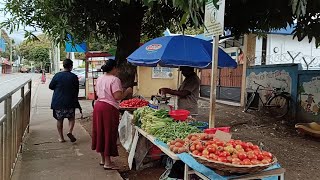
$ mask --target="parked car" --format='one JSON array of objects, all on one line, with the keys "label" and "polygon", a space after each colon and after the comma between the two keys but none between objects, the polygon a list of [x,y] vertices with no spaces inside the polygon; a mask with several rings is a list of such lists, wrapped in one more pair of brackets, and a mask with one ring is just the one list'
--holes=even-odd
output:
[{"label": "parked car", "polygon": [[29,73],[30,71],[30,69],[23,67],[20,69],[21,74],[22,73]]},{"label": "parked car", "polygon": [[84,87],[85,85],[86,80],[85,77],[85,70],[83,69],[76,69],[71,72],[74,73],[76,75],[77,75],[79,82],[79,86]]}]

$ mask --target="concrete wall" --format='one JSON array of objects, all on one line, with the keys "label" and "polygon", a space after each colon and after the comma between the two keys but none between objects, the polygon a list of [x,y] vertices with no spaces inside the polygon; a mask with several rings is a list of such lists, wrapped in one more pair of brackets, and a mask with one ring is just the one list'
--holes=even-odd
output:
[{"label": "concrete wall", "polygon": [[138,86],[135,90],[135,92],[144,97],[150,97],[157,94],[159,89],[163,87],[171,88],[173,89],[177,89],[178,75],[178,69],[173,68],[172,70],[173,74],[172,73],[172,78],[168,79],[160,78],[152,78],[152,68],[148,67],[138,67]]},{"label": "concrete wall", "polygon": [[[291,93],[292,105],[292,115],[295,116],[295,106],[297,99],[298,91],[297,87],[298,81],[298,71],[301,67],[297,64],[281,64],[276,65],[271,65],[257,66],[251,67],[247,69],[246,80],[246,92],[253,92],[258,87],[253,83],[255,82],[262,85],[266,87],[266,89],[272,90],[274,88],[282,88],[286,92]],[[260,95],[265,102],[267,98],[271,91],[264,91],[260,91]]]},{"label": "concrete wall", "polygon": [[298,91],[298,97],[297,120],[300,121],[307,122],[311,122],[315,121],[320,122],[320,71],[299,71],[298,78],[299,78]]}]

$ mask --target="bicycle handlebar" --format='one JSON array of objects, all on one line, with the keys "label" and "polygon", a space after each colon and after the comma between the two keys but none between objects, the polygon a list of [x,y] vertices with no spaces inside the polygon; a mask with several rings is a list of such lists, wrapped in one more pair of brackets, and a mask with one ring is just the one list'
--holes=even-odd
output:
[{"label": "bicycle handlebar", "polygon": [[266,88],[266,87],[262,85],[257,83],[254,81],[253,82],[253,83],[264,88]]},{"label": "bicycle handlebar", "polygon": [[[258,85],[257,89],[259,89],[259,87],[261,87],[266,88],[266,87],[260,84],[255,82],[255,81],[252,82],[257,85]],[[268,90],[271,91],[278,91],[282,90],[283,92],[283,88],[273,88],[273,90]]]}]

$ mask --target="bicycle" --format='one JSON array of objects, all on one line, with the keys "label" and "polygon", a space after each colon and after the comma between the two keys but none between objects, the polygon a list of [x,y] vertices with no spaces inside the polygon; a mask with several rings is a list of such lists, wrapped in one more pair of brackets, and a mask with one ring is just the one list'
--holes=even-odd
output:
[{"label": "bicycle", "polygon": [[[244,112],[246,112],[250,109],[253,109],[252,104],[255,100],[255,104],[260,102],[259,101],[262,103],[263,108],[267,108],[272,115],[277,118],[281,118],[287,115],[290,109],[290,105],[289,103],[291,99],[290,94],[291,93],[285,92],[284,93],[284,89],[280,88],[275,88],[271,90],[267,89],[260,89],[262,86],[262,88],[266,88],[266,87],[262,85],[255,82],[253,83],[259,86],[256,89],[247,100],[247,102],[245,106]],[[264,103],[258,91],[261,90],[271,91],[271,95],[267,97],[267,101],[265,102]],[[254,99],[258,96],[259,99],[258,99]],[[258,108],[255,110],[260,109]],[[259,104],[258,104],[258,106],[259,108]]]}]

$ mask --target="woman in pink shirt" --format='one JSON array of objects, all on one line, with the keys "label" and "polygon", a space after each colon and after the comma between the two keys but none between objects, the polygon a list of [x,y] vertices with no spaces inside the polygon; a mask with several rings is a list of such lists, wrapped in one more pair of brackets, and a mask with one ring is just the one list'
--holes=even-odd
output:
[{"label": "woman in pink shirt", "polygon": [[101,154],[101,160],[100,165],[104,165],[104,169],[119,169],[111,161],[111,157],[118,156],[117,141],[118,134],[119,116],[119,101],[126,97],[128,94],[132,93],[132,88],[128,88],[123,93],[123,91],[120,79],[116,77],[118,71],[116,67],[116,62],[113,60],[109,60],[101,68],[105,73],[97,79],[96,87],[96,92],[98,97],[97,101],[94,106],[93,116],[92,139],[92,149]]}]

